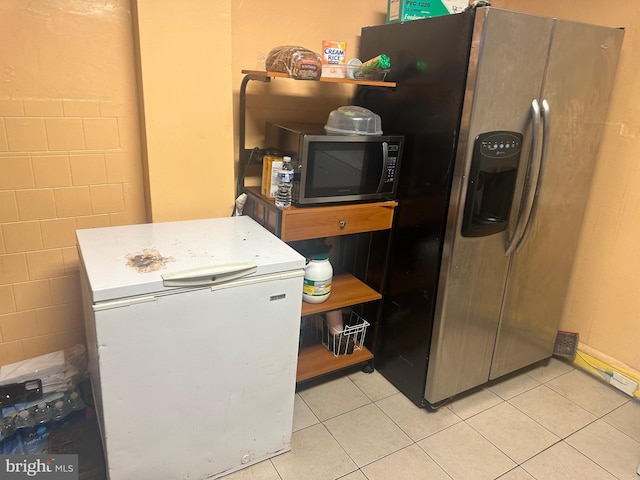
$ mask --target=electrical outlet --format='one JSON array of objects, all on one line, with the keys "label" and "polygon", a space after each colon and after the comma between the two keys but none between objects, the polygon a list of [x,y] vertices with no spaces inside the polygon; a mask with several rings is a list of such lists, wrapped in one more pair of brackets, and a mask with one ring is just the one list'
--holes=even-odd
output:
[{"label": "electrical outlet", "polygon": [[618,389],[631,396],[634,396],[635,391],[638,389],[638,383],[634,380],[627,377],[619,373],[614,371],[610,380],[610,384]]}]

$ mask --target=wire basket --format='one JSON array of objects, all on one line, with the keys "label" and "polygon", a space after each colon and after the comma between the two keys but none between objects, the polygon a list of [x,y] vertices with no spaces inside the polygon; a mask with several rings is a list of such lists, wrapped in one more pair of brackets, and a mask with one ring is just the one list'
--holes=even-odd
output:
[{"label": "wire basket", "polygon": [[351,311],[344,324],[342,331],[334,333],[329,329],[325,318],[323,318],[323,345],[336,356],[350,354],[363,348],[367,328],[370,324],[355,312]]}]

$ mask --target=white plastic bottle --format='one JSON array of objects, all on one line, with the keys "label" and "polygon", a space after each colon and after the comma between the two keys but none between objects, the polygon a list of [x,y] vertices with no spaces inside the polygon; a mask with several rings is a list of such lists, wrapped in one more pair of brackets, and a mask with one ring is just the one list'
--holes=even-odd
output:
[{"label": "white plastic bottle", "polygon": [[38,455],[47,451],[49,443],[49,430],[52,422],[38,422],[35,418],[35,414],[26,410],[22,410],[16,419],[16,430],[20,436],[24,453],[30,455]]},{"label": "white plastic bottle", "polygon": [[19,411],[14,420],[14,425],[16,429],[31,427],[36,424],[35,420],[32,414],[29,410],[26,409]]},{"label": "white plastic bottle", "polygon": [[67,403],[71,411],[76,411],[81,410],[85,408],[84,402],[77,391],[72,391],[69,395],[67,399]]},{"label": "white plastic bottle", "polygon": [[66,402],[62,400],[56,400],[53,406],[53,420],[58,422],[65,418],[68,414],[70,412],[70,408]]},{"label": "white plastic bottle", "polygon": [[36,405],[34,412],[34,419],[37,424],[44,424],[52,419],[52,410],[50,405],[45,402],[41,402]]},{"label": "white plastic bottle", "polygon": [[34,414],[36,409],[30,410],[25,409],[20,411],[14,420],[14,425],[22,443],[22,447],[25,454],[32,455],[40,454],[47,450],[49,440],[49,431],[48,424],[36,422]]},{"label": "white plastic bottle", "polygon": [[278,173],[278,188],[275,200],[275,205],[282,208],[287,208],[291,206],[292,200],[292,189],[294,173],[293,167],[291,164],[291,157],[287,156],[284,156],[282,166]]},{"label": "white plastic bottle", "polygon": [[329,252],[313,254],[309,262],[305,267],[303,290],[303,301],[310,303],[320,303],[324,302],[328,299],[331,292],[331,288],[333,272],[332,266],[329,260]]}]

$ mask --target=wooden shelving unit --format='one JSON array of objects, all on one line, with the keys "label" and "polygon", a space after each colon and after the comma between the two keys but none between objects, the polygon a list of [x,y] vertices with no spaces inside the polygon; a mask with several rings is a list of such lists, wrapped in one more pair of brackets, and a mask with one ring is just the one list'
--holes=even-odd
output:
[{"label": "wooden shelving unit", "polygon": [[[248,196],[244,212],[285,242],[290,242],[327,237],[370,235],[374,232],[391,229],[397,202],[391,201],[298,208],[294,206],[284,209],[277,207],[273,200],[262,196],[259,187],[240,187]],[[371,363],[374,357],[373,353],[363,345],[352,353],[336,356],[321,343],[301,348],[299,354],[296,381],[301,382],[352,366]],[[347,307],[353,307],[381,300],[382,295],[351,273],[340,273],[333,276],[331,295],[326,302],[319,304],[302,303],[301,316],[305,317]],[[248,164],[250,152],[245,149],[245,130],[246,92],[247,84],[251,81],[269,82],[274,78],[293,79],[284,73],[250,70],[241,70],[244,75],[240,90],[240,119],[239,146],[241,170]],[[360,86],[395,88],[396,82],[321,77],[318,81],[327,83],[350,84]],[[385,252],[367,252],[367,261],[371,254],[387,256],[388,244]],[[374,334],[371,330],[366,335]]]}]

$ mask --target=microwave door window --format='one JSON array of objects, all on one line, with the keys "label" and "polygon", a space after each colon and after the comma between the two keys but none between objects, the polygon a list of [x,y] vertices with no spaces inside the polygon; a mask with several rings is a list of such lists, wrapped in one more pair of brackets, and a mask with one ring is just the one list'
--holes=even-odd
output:
[{"label": "microwave door window", "polygon": [[376,192],[381,174],[379,152],[376,156],[373,145],[365,143],[336,143],[320,142],[310,145],[309,151],[306,188],[307,195],[314,197],[329,197],[367,194]]}]

